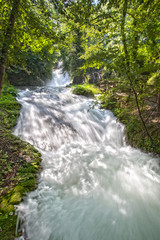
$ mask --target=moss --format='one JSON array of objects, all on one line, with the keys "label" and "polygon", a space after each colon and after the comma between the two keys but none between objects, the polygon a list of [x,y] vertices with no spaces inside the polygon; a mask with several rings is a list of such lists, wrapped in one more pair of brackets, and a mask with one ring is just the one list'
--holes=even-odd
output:
[{"label": "moss", "polygon": [[18,172],[23,173],[33,173],[37,172],[37,169],[35,169],[34,165],[27,163],[23,166],[19,167]]},{"label": "moss", "polygon": [[11,204],[18,204],[22,199],[20,192],[16,192],[11,196],[10,203]]},{"label": "moss", "polygon": [[15,225],[17,217],[14,215],[12,215],[12,211],[10,214],[11,215],[7,214],[3,216],[4,217],[0,216],[0,230],[1,228],[0,235],[0,239],[3,240],[13,240],[15,237]]},{"label": "moss", "polygon": [[27,180],[22,183],[21,182],[21,187],[22,185],[24,189],[27,189],[27,191],[30,191],[35,189],[36,184],[36,180],[34,178],[32,179]]},{"label": "moss", "polygon": [[2,214],[9,213],[13,211],[14,211],[14,206],[11,202],[10,204],[7,199],[3,199],[1,203],[0,204],[1,209],[2,213],[1,211]]}]

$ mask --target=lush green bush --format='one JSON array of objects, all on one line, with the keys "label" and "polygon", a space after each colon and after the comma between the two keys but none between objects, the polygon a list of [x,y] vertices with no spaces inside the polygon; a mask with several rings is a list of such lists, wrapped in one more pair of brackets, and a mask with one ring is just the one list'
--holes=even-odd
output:
[{"label": "lush green bush", "polygon": [[72,89],[73,94],[86,96],[91,97],[100,93],[100,89],[97,87],[91,84],[85,84],[81,85],[74,85],[73,87],[73,91]]},{"label": "lush green bush", "polygon": [[101,100],[102,106],[103,108],[108,109],[113,111],[113,110],[117,105],[117,101],[116,96],[113,90],[112,89],[108,91],[107,90],[104,94],[103,92],[99,97],[100,102]]},{"label": "lush green bush", "polygon": [[18,91],[14,86],[10,85],[8,86],[4,84],[2,91],[2,96],[4,96],[8,95],[9,99],[11,96],[9,95],[16,96],[17,96],[18,92]]}]

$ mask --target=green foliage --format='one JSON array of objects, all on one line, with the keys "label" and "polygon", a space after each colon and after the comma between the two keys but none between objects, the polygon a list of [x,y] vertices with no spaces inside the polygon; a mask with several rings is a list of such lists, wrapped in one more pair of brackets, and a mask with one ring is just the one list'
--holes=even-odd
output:
[{"label": "green foliage", "polygon": [[87,1],[81,0],[79,1],[66,1],[70,4],[65,4],[68,6],[63,10],[65,11],[61,11],[61,6],[60,9],[59,13],[61,24],[60,33],[62,37],[60,42],[59,43],[60,50],[61,54],[61,58],[63,62],[63,69],[68,72],[74,84],[80,84],[83,82],[84,78],[84,72],[82,68],[85,63],[85,60],[80,57],[84,54],[84,45],[83,28],[85,24],[88,20],[93,11],[93,7],[91,3],[91,1]]},{"label": "green foliage", "polygon": [[[149,107],[147,102],[145,102],[144,106],[143,115],[146,122],[147,127],[149,130],[153,140],[152,143],[148,138],[148,137],[145,132],[141,121],[138,115],[133,97],[128,98],[128,96],[127,95],[123,93],[119,94],[116,92],[114,94],[113,89],[111,92],[107,94],[103,93],[99,96],[99,99],[101,103],[101,106],[106,109],[110,109],[115,115],[126,127],[126,139],[129,144],[137,148],[139,148],[146,152],[151,152],[160,156],[160,146],[159,127],[158,123],[154,120],[154,116],[149,116],[150,110],[148,110],[148,106]],[[154,112],[154,106],[152,106],[152,115]]]},{"label": "green foliage", "polygon": [[28,50],[23,52],[23,58],[25,59],[25,63],[24,66],[19,64],[17,65],[10,65],[7,70],[8,80],[13,84],[17,86],[23,86],[23,85],[27,86],[31,86],[44,85],[44,84],[47,80],[52,78],[52,75],[53,67],[57,61],[58,53],[56,49],[54,52],[50,52],[50,48],[49,50],[48,47],[44,47],[40,52],[32,52],[32,51],[28,49]]},{"label": "green foliage", "polygon": [[11,85],[8,86],[6,85],[3,86],[2,95],[0,99],[0,110],[1,108],[0,115],[0,125],[8,129],[9,129],[15,126],[17,117],[19,116],[20,105],[16,100],[16,98],[15,98],[18,92],[16,88]]},{"label": "green foliage", "polygon": [[[6,213],[4,216],[0,215],[0,221],[1,225],[0,223],[1,230],[0,235],[1,239],[6,240],[10,240],[15,238],[15,229],[17,216],[14,215],[13,212],[10,212],[10,214]],[[4,230],[5,228],[5,232]]]},{"label": "green foliage", "polygon": [[11,95],[12,96],[16,97],[18,93],[18,91],[14,86],[10,85],[8,86],[4,84],[3,87],[2,92],[3,96],[8,96],[9,99],[11,97],[12,99]]},{"label": "green foliage", "polygon": [[158,70],[157,72],[153,73],[149,79],[148,78],[147,84],[153,86],[156,92],[159,93],[160,91],[160,71]]},{"label": "green foliage", "polygon": [[81,95],[85,96],[92,97],[95,95],[100,94],[100,92],[99,88],[91,84],[84,84],[82,85],[73,85],[73,89],[72,92],[77,95]]},{"label": "green foliage", "polygon": [[88,96],[89,98],[89,96],[92,97],[93,95],[92,91],[90,89],[86,89],[83,85],[81,86],[82,85],[78,85],[73,89],[72,93],[78,95]]},{"label": "green foliage", "polygon": [[[1,23],[0,30],[0,57],[2,53],[2,49],[8,40],[8,62],[7,69],[8,79],[12,84],[17,85],[44,85],[44,81],[52,77],[52,70],[57,60],[57,46],[52,46],[57,40],[57,15],[51,2],[47,0],[37,1],[25,0],[27,1],[20,1],[20,4],[15,24],[14,25],[14,30],[9,40],[6,39],[6,30],[10,24],[9,20],[13,7],[14,1],[1,1],[0,19]],[[6,53],[4,58],[7,58]]]},{"label": "green foliage", "polygon": [[103,108],[107,109],[112,110],[116,107],[117,103],[117,101],[114,89],[110,89],[112,90],[109,90],[99,96],[99,100],[101,101],[102,105]]},{"label": "green foliage", "polygon": [[150,124],[148,125],[149,129],[152,129],[152,134],[153,142],[149,141],[149,140],[144,131],[143,128],[142,124],[139,118],[136,117],[138,116],[131,115],[129,116],[129,120],[127,123],[125,119],[127,137],[127,141],[133,146],[141,149],[146,152],[151,152],[155,154],[160,155],[160,139],[154,131],[156,130],[156,125]]}]

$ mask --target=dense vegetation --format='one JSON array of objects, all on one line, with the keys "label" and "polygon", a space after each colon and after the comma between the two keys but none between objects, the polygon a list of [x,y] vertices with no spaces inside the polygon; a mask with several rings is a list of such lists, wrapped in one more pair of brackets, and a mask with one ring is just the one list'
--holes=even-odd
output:
[{"label": "dense vegetation", "polygon": [[[147,151],[160,155],[160,0],[101,0],[97,1],[89,0],[17,0],[0,0],[0,106],[0,162],[1,170],[0,181],[1,206],[0,219],[2,223],[0,230],[0,239],[12,239],[11,235],[7,234],[2,230],[11,231],[15,223],[15,217],[12,213],[14,203],[20,201],[25,191],[35,184],[35,171],[32,162],[39,161],[39,155],[31,146],[22,142],[17,138],[11,135],[11,130],[15,124],[20,110],[20,106],[15,99],[15,89],[9,85],[9,87],[4,84],[8,81],[16,86],[25,85],[44,85],[47,80],[51,78],[53,69],[59,61],[62,61],[63,71],[67,71],[73,83],[78,85],[72,92],[88,96],[99,95],[97,100],[104,108],[112,110],[117,117],[126,125],[128,143]],[[5,225],[9,218],[13,218],[13,226]],[[19,201],[12,201],[15,193],[19,196]],[[23,184],[28,184],[27,188],[23,188]],[[26,182],[26,175],[30,177]],[[4,238],[4,234],[9,237]]]},{"label": "dense vegetation", "polygon": [[24,1],[18,0],[1,0],[0,3],[0,54],[0,90],[1,90],[3,83],[5,69],[7,74],[6,76],[10,82],[16,85],[43,85],[47,78],[51,78],[52,73],[52,69],[55,63],[55,57],[57,57],[57,48],[56,44],[53,44],[57,41],[56,30],[57,32],[56,24],[57,26],[56,16],[52,4],[49,3],[49,1],[32,1],[28,0]]},{"label": "dense vegetation", "polygon": [[[71,75],[74,83],[91,83],[101,88],[102,92],[100,99],[102,106],[113,111],[121,121],[125,123],[127,130],[127,136],[129,143],[146,151],[153,152],[160,154],[160,73],[159,69],[160,65],[160,24],[159,20],[160,12],[160,2],[156,0],[151,1],[145,0],[138,0],[134,1],[130,0],[118,1],[111,1],[99,1],[97,5],[88,3],[87,1],[72,2],[67,8],[65,17],[67,21],[63,21],[62,30],[66,34],[67,46],[63,48],[62,57],[65,51],[65,57],[63,60],[64,67]],[[78,57],[79,63],[74,71],[69,63],[76,62]],[[82,93],[83,89],[80,87],[73,91]],[[77,28],[81,31],[77,34]],[[78,74],[82,77],[77,79]]]}]

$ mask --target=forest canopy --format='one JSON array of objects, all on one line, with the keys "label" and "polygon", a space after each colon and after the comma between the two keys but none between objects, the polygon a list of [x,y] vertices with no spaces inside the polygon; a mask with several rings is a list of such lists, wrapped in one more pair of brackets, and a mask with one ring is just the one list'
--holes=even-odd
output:
[{"label": "forest canopy", "polygon": [[[126,76],[129,69],[131,77],[138,87],[143,86],[148,82],[159,91],[159,87],[155,76],[159,75],[160,24],[159,19],[160,4],[158,0],[149,1],[147,0],[138,0],[134,1],[130,0],[107,0],[97,1],[85,0],[76,1],[70,0],[66,1],[60,0],[53,1],[49,0],[28,0],[24,1],[18,0],[7,1],[1,0],[0,3],[0,36],[1,66],[6,64],[6,72],[9,80],[16,85],[23,84],[35,85],[42,84],[46,79],[51,78],[53,68],[59,60],[63,61],[64,71],[67,71],[74,82],[81,82],[88,78],[95,78],[94,73],[96,72],[102,76],[108,74],[114,73],[122,76]],[[26,79],[31,79],[28,83]]]}]

